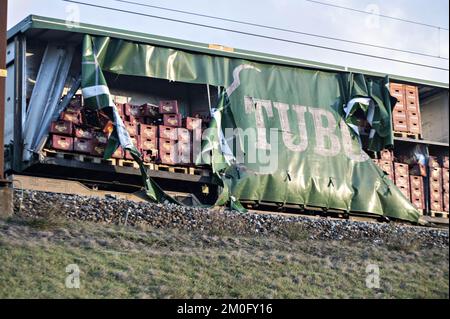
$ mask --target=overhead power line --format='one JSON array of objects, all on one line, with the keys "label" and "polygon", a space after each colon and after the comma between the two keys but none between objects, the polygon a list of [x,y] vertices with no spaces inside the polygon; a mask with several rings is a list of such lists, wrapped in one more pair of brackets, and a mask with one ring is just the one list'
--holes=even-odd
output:
[{"label": "overhead power line", "polygon": [[[404,22],[419,25],[430,27],[434,28],[448,31],[450,29],[443,27],[429,24],[416,21],[387,15],[381,14],[376,14],[379,16],[385,18]],[[305,0],[305,1],[321,5],[333,7],[361,13],[366,14],[373,14],[373,13],[362,10],[344,6],[329,3],[313,0]]]},{"label": "overhead power line", "polygon": [[111,0],[113,1],[145,7],[157,9],[166,11],[180,13],[200,17],[229,22],[245,25],[285,32],[303,35],[347,43],[352,44],[393,51],[429,57],[446,60],[450,60],[448,58],[442,57],[438,55],[429,54],[421,52],[410,50],[406,50],[364,42],[356,41],[328,36],[311,33],[295,30],[271,26],[255,23],[210,15],[197,13],[195,12],[170,8],[159,6],[141,3],[135,1],[123,0]]},{"label": "overhead power line", "polygon": [[180,23],[201,27],[234,33],[262,38],[266,39],[295,44],[313,47],[328,50],[362,56],[372,58],[389,61],[424,67],[438,70],[449,71],[449,69],[425,64],[406,61],[397,59],[362,53],[341,49],[328,47],[326,46],[313,44],[286,39],[277,38],[275,37],[247,32],[214,26],[182,20],[164,17],[142,13],[99,5],[70,0],[63,0],[61,1],[83,5],[96,8],[114,11],[124,13],[142,16],[157,19]]}]

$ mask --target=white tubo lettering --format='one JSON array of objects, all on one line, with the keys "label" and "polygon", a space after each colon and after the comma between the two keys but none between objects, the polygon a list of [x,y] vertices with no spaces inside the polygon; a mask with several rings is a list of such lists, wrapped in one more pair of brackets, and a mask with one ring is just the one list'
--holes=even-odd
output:
[{"label": "white tubo lettering", "polygon": [[[318,154],[324,156],[335,156],[339,154],[340,150],[340,142],[338,137],[335,133],[336,129],[336,121],[332,113],[324,109],[308,107],[308,111],[313,115],[315,127],[316,139],[316,145],[314,151]],[[323,119],[326,119],[326,126],[323,125]]]},{"label": "white tubo lettering", "polygon": [[268,117],[273,117],[272,102],[268,100],[255,99],[250,97],[245,97],[245,110],[246,114],[249,114],[255,112],[256,125],[257,131],[257,148],[259,149],[266,150],[270,149],[270,145],[267,141],[266,132],[266,126],[265,128],[263,109],[265,109]]},{"label": "white tubo lettering", "polygon": [[293,134],[289,124],[288,113],[289,105],[284,103],[274,102],[274,106],[278,111],[281,124],[282,132],[282,137],[283,141],[288,149],[295,152],[300,152],[305,151],[308,145],[307,131],[305,118],[305,114],[308,107],[296,105],[292,106],[293,110],[296,112],[297,118],[298,127],[299,135],[299,140],[298,144],[294,144],[294,134]]}]

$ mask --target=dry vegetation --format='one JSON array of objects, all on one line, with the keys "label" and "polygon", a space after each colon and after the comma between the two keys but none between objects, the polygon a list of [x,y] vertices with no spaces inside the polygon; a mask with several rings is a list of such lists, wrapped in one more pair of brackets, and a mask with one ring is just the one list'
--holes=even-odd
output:
[{"label": "dry vegetation", "polygon": [[[239,298],[449,298],[448,248],[422,248],[407,242],[391,241],[382,246],[361,242],[310,240],[301,225],[296,224],[286,230],[286,236],[237,236],[218,228],[207,234],[202,234],[172,229],[157,229],[144,225],[132,228],[73,221],[47,216],[47,218],[24,218],[14,217],[6,221],[0,221],[0,259],[2,263],[0,275],[0,298],[7,298],[170,298],[220,298],[224,297]],[[81,271],[81,289],[69,289],[65,287],[65,267],[70,264],[77,264]],[[380,289],[370,289],[365,286],[367,264],[377,264],[380,269]]]}]

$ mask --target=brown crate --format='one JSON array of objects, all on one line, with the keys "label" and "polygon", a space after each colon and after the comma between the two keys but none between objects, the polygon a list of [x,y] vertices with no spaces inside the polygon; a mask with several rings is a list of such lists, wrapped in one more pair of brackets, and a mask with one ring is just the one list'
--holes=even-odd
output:
[{"label": "brown crate", "polygon": [[51,142],[52,148],[59,150],[68,151],[73,151],[73,143],[74,141],[72,137],[63,136],[57,135],[53,135],[52,138]]},{"label": "brown crate", "polygon": [[57,122],[52,122],[51,125],[50,133],[52,133],[58,135],[66,135],[71,136],[73,133],[73,126],[72,122],[66,121],[55,121]]}]

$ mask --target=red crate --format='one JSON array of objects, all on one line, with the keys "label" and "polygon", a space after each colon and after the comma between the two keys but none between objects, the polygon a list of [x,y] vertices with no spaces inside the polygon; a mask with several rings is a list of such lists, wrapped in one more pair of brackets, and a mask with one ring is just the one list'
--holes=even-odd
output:
[{"label": "red crate", "polygon": [[393,181],[395,180],[394,172],[393,163],[392,161],[384,161],[380,160],[379,162],[379,166],[382,170],[388,174],[389,178]]},{"label": "red crate", "polygon": [[124,152],[122,148],[120,146],[112,155],[111,157],[117,159],[123,159],[124,157]]},{"label": "red crate", "polygon": [[181,127],[182,123],[182,121],[181,114],[164,114],[163,117],[163,122],[165,126],[177,127]]},{"label": "red crate", "polygon": [[411,201],[415,206],[416,208],[420,210],[424,210],[425,208],[425,199],[424,186],[423,177],[419,176],[410,176],[410,183]]},{"label": "red crate", "polygon": [[56,149],[57,150],[69,151],[73,151],[73,145],[74,141],[72,137],[63,136],[57,135],[52,135],[52,139],[51,142],[52,148]]},{"label": "red crate", "polygon": [[177,144],[176,141],[171,140],[162,138],[159,138],[159,148],[160,154],[169,152],[176,153],[178,152],[177,148]]},{"label": "red crate", "polygon": [[202,127],[202,120],[201,118],[187,117],[184,121],[184,127],[189,130],[201,129]]},{"label": "red crate", "polygon": [[94,144],[93,146],[92,153],[90,153],[94,156],[103,157],[106,149],[106,144]]},{"label": "red crate", "polygon": [[62,112],[60,116],[60,118],[61,120],[70,122],[76,125],[77,125],[81,124],[81,113],[77,112],[78,113],[72,112]]},{"label": "red crate", "polygon": [[154,125],[141,124],[140,127],[140,135],[142,139],[153,139],[157,138],[158,132],[158,127]]},{"label": "red crate", "polygon": [[89,128],[85,128],[77,126],[74,128],[75,137],[85,139],[93,139],[94,137],[94,132]]},{"label": "red crate", "polygon": [[132,136],[134,137],[130,137],[130,139],[135,147],[139,150],[141,147],[141,140],[139,136]]},{"label": "red crate", "polygon": [[449,169],[447,168],[443,168],[442,171],[442,180],[443,188],[444,192],[448,193],[450,192],[449,177]]},{"label": "red crate", "polygon": [[129,121],[125,121],[124,124],[125,127],[130,136],[133,137],[138,135],[138,125],[135,123]]},{"label": "red crate", "polygon": [[160,138],[167,139],[175,141],[178,139],[178,132],[177,128],[165,126],[159,126],[159,136]]},{"label": "red crate", "polygon": [[122,103],[115,103],[116,108],[118,113],[120,117],[123,117],[125,115],[124,110],[124,104]]},{"label": "red crate", "polygon": [[169,165],[173,165],[178,164],[178,155],[175,151],[175,153],[171,152],[161,152],[160,150],[159,155],[159,156],[161,163]]},{"label": "red crate", "polygon": [[397,186],[404,196],[409,200],[411,200],[410,195],[410,190],[408,186],[401,184],[403,185],[397,185]]},{"label": "red crate", "polygon": [[394,170],[395,178],[403,176],[404,177],[408,177],[409,173],[409,168],[408,164],[401,163],[395,162],[394,165]]},{"label": "red crate", "polygon": [[69,135],[69,136],[73,134],[73,125],[71,122],[65,121],[57,121],[51,123],[51,127],[50,132],[54,134],[65,135]]},{"label": "red crate", "polygon": [[183,143],[191,143],[191,134],[189,130],[184,128],[178,128],[177,132],[178,140],[179,141]]},{"label": "red crate", "polygon": [[148,103],[145,103],[139,107],[139,111],[140,117],[152,117],[158,114],[159,110],[159,106]]},{"label": "red crate", "polygon": [[126,116],[139,117],[140,117],[140,107],[135,105],[132,105],[128,103],[125,103],[123,107],[124,107],[124,113]]},{"label": "red crate", "polygon": [[442,202],[441,200],[437,201],[431,201],[430,206],[431,211],[437,212],[441,212],[443,211],[443,207]]},{"label": "red crate", "polygon": [[430,180],[433,181],[439,181],[439,183],[442,179],[442,169],[440,168],[430,168]]},{"label": "red crate", "polygon": [[448,212],[449,212],[449,205],[450,207],[449,198],[449,193],[444,193],[443,198],[443,211]]},{"label": "red crate", "polygon": [[100,132],[94,132],[93,135],[93,139],[96,144],[107,144],[108,142],[108,135],[106,133]]},{"label": "red crate", "polygon": [[153,150],[157,150],[158,148],[158,141],[155,137],[155,139],[142,139],[141,142],[141,146],[142,150],[147,151]]},{"label": "red crate", "polygon": [[380,155],[380,159],[386,161],[393,161],[394,159],[393,151],[392,150],[384,149],[385,150],[381,150]]},{"label": "red crate", "polygon": [[144,150],[142,153],[144,162],[155,162],[158,158],[158,150],[156,149],[152,150]]},{"label": "red crate", "polygon": [[160,101],[159,108],[159,112],[162,114],[179,114],[178,103],[176,100],[172,100],[170,101],[166,100],[164,101]]},{"label": "red crate", "polygon": [[449,163],[449,158],[448,156],[444,156],[442,159],[442,167],[449,169],[450,168]]},{"label": "red crate", "polygon": [[93,152],[94,144],[92,140],[79,138],[75,138],[74,141],[74,151],[77,152],[90,154]]},{"label": "red crate", "polygon": [[440,168],[441,166],[439,162],[437,157],[435,156],[429,156],[428,165],[429,167],[434,168]]}]

